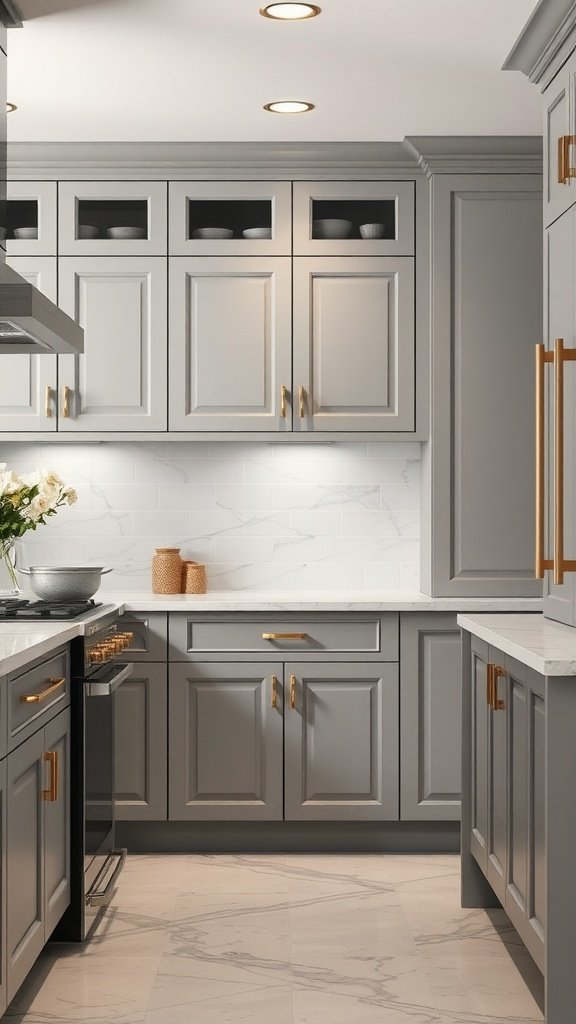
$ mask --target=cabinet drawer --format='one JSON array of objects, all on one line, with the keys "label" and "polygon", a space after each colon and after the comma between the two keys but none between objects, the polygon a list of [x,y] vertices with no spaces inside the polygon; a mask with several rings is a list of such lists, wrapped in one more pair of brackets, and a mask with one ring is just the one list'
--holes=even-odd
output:
[{"label": "cabinet drawer", "polygon": [[[8,678],[8,749],[12,750],[63,709],[69,701],[70,689],[69,650],[65,648],[20,673],[15,673]],[[54,684],[57,680],[65,680],[59,687]],[[26,697],[39,699],[25,700]]]},{"label": "cabinet drawer", "polygon": [[399,627],[397,614],[315,615],[286,614],[281,616],[264,617],[238,613],[227,616],[193,615],[177,614],[170,616],[170,656],[172,660],[186,660],[200,654],[204,658],[212,653],[222,660],[226,655],[233,656],[239,653],[279,658],[292,658],[295,653],[305,653],[307,658],[316,655],[320,658],[339,654],[393,661],[398,660],[398,635]]},{"label": "cabinet drawer", "polygon": [[167,660],[167,613],[126,612],[119,621],[119,631],[124,632],[131,632],[134,638],[129,647],[123,652],[127,660],[136,662],[145,661],[153,661],[158,662]]}]

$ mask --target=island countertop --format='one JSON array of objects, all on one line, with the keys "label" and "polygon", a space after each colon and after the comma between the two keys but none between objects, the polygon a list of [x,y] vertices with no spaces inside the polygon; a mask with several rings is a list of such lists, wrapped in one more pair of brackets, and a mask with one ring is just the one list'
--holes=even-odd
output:
[{"label": "island countertop", "polygon": [[506,615],[500,614],[461,614],[456,618],[461,628],[546,676],[576,676],[576,629],[546,618],[542,614],[534,615],[515,613]]}]

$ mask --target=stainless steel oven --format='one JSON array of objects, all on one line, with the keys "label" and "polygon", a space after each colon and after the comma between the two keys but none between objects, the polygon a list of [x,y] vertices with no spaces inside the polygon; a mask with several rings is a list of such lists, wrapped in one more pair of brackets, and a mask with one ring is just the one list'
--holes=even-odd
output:
[{"label": "stainless steel oven", "polygon": [[125,861],[126,851],[117,849],[115,843],[115,790],[114,767],[115,693],[132,672],[132,665],[118,662],[118,656],[132,639],[131,634],[122,632],[116,611],[103,611],[102,615],[87,624],[84,637],[78,639],[73,648],[71,700],[72,730],[71,762],[72,766],[71,809],[72,875],[71,879],[72,897],[71,904],[53,936],[58,941],[81,941],[86,939],[116,890],[116,883]]}]

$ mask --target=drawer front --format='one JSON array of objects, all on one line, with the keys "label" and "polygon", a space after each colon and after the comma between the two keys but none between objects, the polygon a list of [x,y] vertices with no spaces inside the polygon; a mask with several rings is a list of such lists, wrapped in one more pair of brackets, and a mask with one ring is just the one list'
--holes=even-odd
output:
[{"label": "drawer front", "polygon": [[[70,695],[70,671],[69,652],[67,648],[60,650],[54,654],[20,673],[15,673],[8,677],[8,750],[13,749],[43,726],[69,703]],[[65,681],[59,685],[54,685],[61,680]]]},{"label": "drawer front", "polygon": [[153,613],[139,612],[127,612],[120,619],[118,625],[119,631],[132,633],[134,638],[131,644],[122,654],[127,660],[136,662],[145,661],[153,661],[158,662],[167,660],[167,613],[157,612]]},{"label": "drawer front", "polygon": [[204,659],[212,654],[220,660],[244,653],[253,657],[260,655],[264,658],[293,658],[295,654],[305,654],[307,658],[316,656],[320,659],[337,655],[393,661],[398,660],[398,642],[399,620],[397,614],[377,615],[373,614],[341,615],[289,615],[266,617],[237,613],[229,616],[173,614],[170,618],[170,660],[187,660],[199,655]]}]

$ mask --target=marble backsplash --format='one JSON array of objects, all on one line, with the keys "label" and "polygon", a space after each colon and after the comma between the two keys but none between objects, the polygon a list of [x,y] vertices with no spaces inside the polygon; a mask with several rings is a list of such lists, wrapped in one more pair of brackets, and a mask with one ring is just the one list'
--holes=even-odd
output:
[{"label": "marble backsplash", "polygon": [[207,564],[209,589],[419,589],[420,447],[417,443],[349,443],[290,445],[259,443],[198,441],[186,443],[3,444],[0,459],[22,473],[38,467],[51,467],[80,492],[77,506],[63,510],[49,524],[19,541],[19,564],[98,564],[112,566],[117,570],[103,579],[106,590],[150,590],[150,563],[155,546],[181,546],[184,555]]}]

